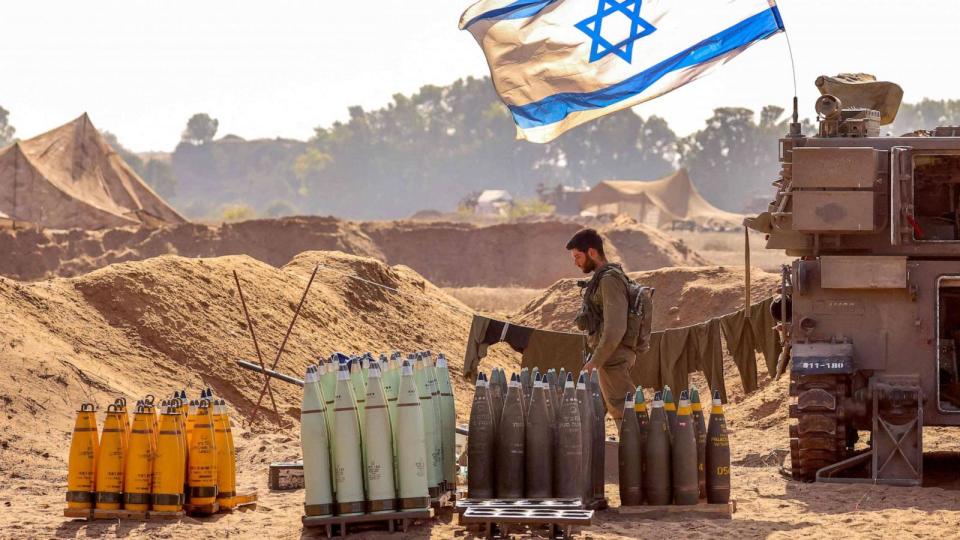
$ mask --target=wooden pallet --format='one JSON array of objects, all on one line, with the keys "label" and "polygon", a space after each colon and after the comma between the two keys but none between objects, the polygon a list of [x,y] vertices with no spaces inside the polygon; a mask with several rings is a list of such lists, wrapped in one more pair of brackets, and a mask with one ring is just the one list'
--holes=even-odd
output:
[{"label": "wooden pallet", "polygon": [[438,497],[430,499],[430,506],[437,512],[441,511],[441,510],[453,508],[456,500],[456,496],[454,491],[443,491]]},{"label": "wooden pallet", "polygon": [[185,512],[182,510],[178,511],[171,512],[165,511],[151,511],[147,512],[147,518],[150,520],[176,520],[180,519],[185,516]]},{"label": "wooden pallet", "polygon": [[617,509],[618,513],[641,519],[656,519],[673,518],[696,519],[732,519],[732,514],[736,513],[736,501],[732,500],[725,504],[713,504],[703,503],[695,505],[654,505],[622,506]]},{"label": "wooden pallet", "polygon": [[328,517],[302,516],[303,527],[324,527],[327,538],[331,538],[336,535],[342,537],[347,535],[349,525],[364,525],[384,527],[391,533],[396,530],[405,531],[412,520],[419,519],[429,519],[434,516],[432,510],[427,509],[366,514],[347,516],[332,516]]},{"label": "wooden pallet", "polygon": [[113,520],[120,519],[126,519],[140,521],[145,521],[148,517],[148,511],[137,511],[122,509],[95,509],[93,512],[93,519],[109,519]]},{"label": "wooden pallet", "polygon": [[526,527],[547,526],[551,528],[551,536],[555,538],[562,538],[567,539],[571,537],[573,526],[591,525],[594,514],[594,510],[568,509],[528,508],[467,508],[459,518],[460,524],[467,525],[475,524],[480,525],[486,538],[509,538],[511,525],[518,525]]},{"label": "wooden pallet", "polygon": [[70,508],[68,507],[63,510],[65,517],[74,518],[84,519],[88,520],[92,519],[93,513],[93,509]]},{"label": "wooden pallet", "polygon": [[200,505],[196,504],[184,504],[183,508],[188,515],[195,516],[206,516],[218,513],[221,509],[219,502],[215,501],[213,503]]},{"label": "wooden pallet", "polygon": [[251,509],[256,508],[258,497],[256,490],[248,493],[236,495],[226,500],[219,500],[220,504],[219,512],[228,513],[238,510]]},{"label": "wooden pallet", "polygon": [[588,502],[584,505],[584,508],[597,511],[605,510],[609,508],[608,500],[605,498],[601,499],[595,499]]},{"label": "wooden pallet", "polygon": [[69,509],[64,509],[64,517],[80,518],[89,521],[104,519],[109,519],[113,520],[122,519],[139,521],[162,520],[174,520],[182,518],[185,514],[183,511],[167,512],[155,511],[134,511],[122,509],[111,510],[103,509]]}]

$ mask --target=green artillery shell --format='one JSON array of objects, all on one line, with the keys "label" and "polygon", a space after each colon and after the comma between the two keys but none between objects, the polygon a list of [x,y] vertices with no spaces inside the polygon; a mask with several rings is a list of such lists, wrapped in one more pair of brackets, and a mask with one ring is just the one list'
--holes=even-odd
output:
[{"label": "green artillery shell", "polygon": [[367,483],[367,507],[369,512],[387,512],[396,510],[396,493],[394,469],[393,439],[389,413],[381,382],[380,368],[378,362],[371,362],[368,370],[366,402],[364,452],[365,450],[365,467]]},{"label": "green artillery shell", "polygon": [[439,455],[442,450],[437,448],[436,430],[440,428],[437,424],[437,415],[435,414],[433,398],[425,366],[425,358],[419,354],[414,367],[414,375],[421,405],[420,409],[424,419],[424,425],[428,487],[430,497],[437,497],[442,476]]},{"label": "green artillery shell", "polygon": [[653,400],[645,448],[646,467],[643,485],[647,502],[652,505],[666,505],[671,503],[671,446],[666,417],[663,407],[662,393],[656,392]]},{"label": "green artillery shell", "polygon": [[399,481],[398,494],[400,510],[407,510],[428,508],[430,504],[428,491],[426,437],[424,426],[424,416],[421,410],[421,401],[411,364],[405,360],[402,366],[399,390],[397,419],[398,423],[396,431],[398,437],[397,448],[398,477]]},{"label": "green artillery shell", "polygon": [[487,381],[484,373],[480,373],[477,380],[474,397],[471,408],[469,423],[469,438],[467,446],[467,465],[468,497],[474,499],[495,498],[495,474],[494,470],[496,451],[496,433]]},{"label": "green artillery shell", "polygon": [[397,450],[396,446],[397,438],[396,430],[397,424],[397,401],[399,389],[399,366],[387,359],[385,355],[381,355],[380,365],[381,383],[386,401],[389,415],[392,432],[394,465],[394,482],[396,486],[399,483],[397,465]]},{"label": "green artillery shell", "polygon": [[522,393],[519,377],[513,373],[510,381],[498,429],[496,466],[497,490],[497,498],[520,498],[524,496],[525,443],[525,423],[522,404]]},{"label": "green artillery shell", "polygon": [[[350,381],[355,399],[360,429],[361,441],[366,441],[365,430],[365,410],[366,388],[366,377],[364,371],[365,358],[357,357],[350,364]],[[364,473],[363,480],[364,491],[366,492],[367,488],[367,479]],[[362,469],[366,470],[365,462]],[[361,458],[366,459],[362,453]]]},{"label": "green artillery shell", "polygon": [[429,354],[424,357],[424,366],[426,373],[426,378],[431,395],[434,417],[434,450],[433,463],[436,468],[437,484],[436,495],[431,496],[439,496],[444,484],[443,465],[442,406],[440,398],[439,384],[435,366]]},{"label": "green artillery shell", "polygon": [[619,492],[622,506],[634,506],[642,504],[642,476],[639,426],[634,408],[633,394],[627,394],[620,429],[620,442],[618,448],[619,482]]},{"label": "green artillery shell", "polygon": [[544,390],[539,373],[535,377],[533,385],[525,428],[525,483],[525,496],[529,498],[551,498],[553,491],[553,455],[552,432],[545,395],[549,390]]},{"label": "green artillery shell", "polygon": [[357,408],[349,373],[345,363],[340,365],[336,386],[333,447],[334,451],[334,472],[337,488],[336,514],[341,515],[363,514],[365,510],[361,436]]},{"label": "green artillery shell", "polygon": [[698,475],[698,483],[699,495],[701,499],[706,498],[706,477],[705,470],[706,434],[706,428],[705,421],[697,389],[693,388],[691,391],[691,405],[697,443]]},{"label": "green artillery shell", "polygon": [[605,470],[605,419],[606,411],[600,387],[598,369],[593,369],[591,373],[589,386],[592,400],[592,408],[594,415],[592,450],[592,472],[591,470],[593,500],[605,500],[604,488],[605,482],[604,474]]},{"label": "green artillery shell", "polygon": [[581,487],[581,496],[585,504],[593,500],[592,466],[593,458],[593,442],[595,437],[594,426],[596,422],[593,411],[592,399],[588,386],[588,375],[582,371],[578,380],[576,393],[581,415],[582,455],[581,466],[583,477]]},{"label": "green artillery shell", "polygon": [[731,483],[730,474],[730,451],[727,430],[719,391],[715,391],[708,425],[705,463],[707,471],[706,479],[707,485],[707,498],[709,503],[728,503],[730,496]]},{"label": "green artillery shell", "polygon": [[554,482],[555,490],[554,497],[561,498],[576,498],[582,495],[581,479],[582,475],[582,442],[580,409],[578,405],[575,385],[572,378],[572,374],[567,374],[563,396],[558,413],[557,437],[556,450],[554,457]]},{"label": "green artillery shell", "polygon": [[674,501],[676,505],[696,505],[699,499],[699,490],[697,476],[697,455],[696,438],[693,418],[687,391],[683,390],[680,395],[680,402],[677,417],[676,429],[674,433],[672,449],[672,477]]},{"label": "green artillery shell", "polygon": [[329,444],[325,413],[325,403],[321,387],[318,382],[320,376],[314,366],[309,366],[304,379],[304,390],[301,414],[301,440],[305,489],[304,512],[306,516],[329,516],[333,514],[333,498]]},{"label": "green artillery shell", "polygon": [[443,479],[448,489],[455,489],[456,483],[456,419],[455,402],[446,357],[439,353],[436,365],[440,395],[441,415],[442,452],[443,462]]}]

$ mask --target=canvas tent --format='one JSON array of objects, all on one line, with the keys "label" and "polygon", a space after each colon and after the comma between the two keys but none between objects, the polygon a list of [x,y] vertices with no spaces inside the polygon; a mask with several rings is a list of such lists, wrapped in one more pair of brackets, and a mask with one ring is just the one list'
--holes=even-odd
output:
[{"label": "canvas tent", "polygon": [[153,191],[113,150],[93,125],[87,115],[83,115],[71,122],[34,138],[0,149],[0,212],[44,227],[93,229],[130,225],[157,226],[187,221]]},{"label": "canvas tent", "polygon": [[692,183],[685,169],[681,169],[661,179],[649,181],[615,180],[602,181],[581,197],[581,205],[582,213],[596,215],[606,214],[627,215],[641,222],[658,228],[678,222],[691,222],[701,227],[726,227],[741,226],[743,215],[724,211],[715,207],[703,198]]}]

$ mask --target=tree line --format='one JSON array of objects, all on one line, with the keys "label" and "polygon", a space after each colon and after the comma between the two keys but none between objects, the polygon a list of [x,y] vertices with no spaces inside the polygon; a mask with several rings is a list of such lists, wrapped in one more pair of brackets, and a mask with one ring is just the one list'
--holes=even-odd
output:
[{"label": "tree line", "polygon": [[[389,104],[369,112],[358,106],[348,107],[349,119],[317,128],[309,141],[282,139],[245,140],[232,134],[216,139],[219,122],[204,112],[191,117],[170,160],[143,159],[122,146],[111,134],[105,134],[115,150],[163,196],[189,217],[270,216],[293,214],[328,214],[357,219],[401,218],[423,209],[454,210],[466,194],[488,188],[507,189],[517,198],[532,197],[558,185],[589,187],[604,179],[655,179],[683,166],[706,198],[721,208],[733,211],[755,210],[773,193],[770,184],[778,174],[777,139],[787,132],[788,115],[782,106],[767,105],[758,112],[742,107],[717,107],[699,131],[679,137],[665,119],[655,116],[644,118],[628,110],[582,125],[548,144],[538,145],[516,140],[513,120],[494,92],[489,79],[467,77],[446,86],[427,85],[411,95],[395,94]],[[898,134],[939,125],[960,124],[960,100],[925,101],[903,104],[893,125],[883,127],[884,133]],[[0,145],[13,139],[6,111],[0,108]],[[813,133],[813,123],[804,119],[804,132]]]}]

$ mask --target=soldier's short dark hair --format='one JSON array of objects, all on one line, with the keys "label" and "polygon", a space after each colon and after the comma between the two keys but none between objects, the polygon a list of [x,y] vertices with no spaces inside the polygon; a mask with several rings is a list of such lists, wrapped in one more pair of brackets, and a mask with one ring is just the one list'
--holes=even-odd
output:
[{"label": "soldier's short dark hair", "polygon": [[576,232],[566,245],[566,250],[571,250],[576,249],[582,252],[587,252],[589,248],[594,248],[600,255],[604,255],[603,244],[602,238],[596,230],[591,228],[586,228]]}]

